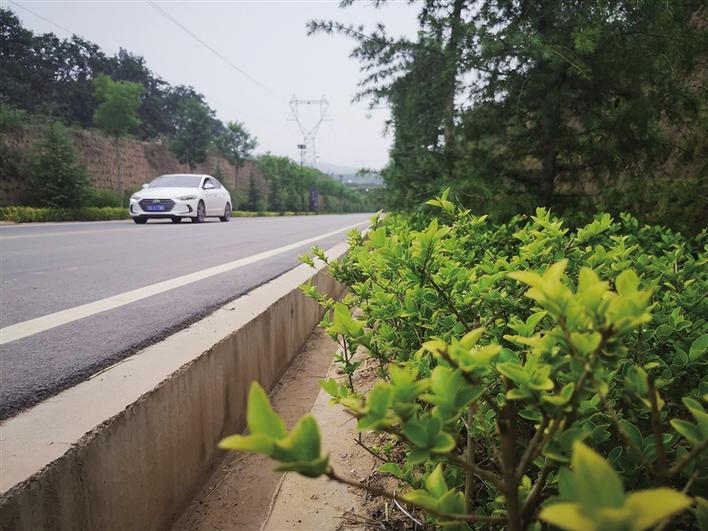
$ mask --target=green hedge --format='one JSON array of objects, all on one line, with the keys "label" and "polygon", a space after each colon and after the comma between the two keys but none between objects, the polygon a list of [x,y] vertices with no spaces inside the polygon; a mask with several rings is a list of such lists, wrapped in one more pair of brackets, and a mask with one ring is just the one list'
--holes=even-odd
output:
[{"label": "green hedge", "polygon": [[[328,310],[322,327],[341,346],[334,357],[341,378],[321,381],[322,389],[355,418],[351,431],[377,432],[369,449],[380,461],[379,473],[391,476],[390,491],[340,475],[323,451],[316,419],[305,415],[289,432],[256,382],[250,390],[247,415],[250,434],[230,436],[219,445],[226,449],[261,452],[279,462],[278,470],[328,478],[405,504],[435,529],[463,531],[497,529],[538,531],[558,528],[573,531],[640,531],[652,528],[708,530],[708,454],[708,280],[706,231],[693,239],[659,226],[643,226],[630,215],[599,214],[591,224],[572,230],[542,207],[532,217],[518,216],[502,226],[448,201],[447,192],[426,204],[436,208],[436,217],[393,215],[381,222],[375,218],[369,237],[351,233],[349,253],[340,261],[330,259],[316,247],[305,263],[326,262],[333,277],[350,288],[340,303],[307,284],[302,289]],[[379,379],[374,384],[368,376],[375,371]]]},{"label": "green hedge", "polygon": [[[117,220],[130,218],[128,210],[123,208],[109,207],[85,207],[68,209],[50,208],[40,208],[20,206],[11,206],[7,207],[0,207],[0,221],[19,223],[40,222],[92,221]],[[315,215],[315,212],[267,212],[233,211],[233,217],[271,217],[282,216]]]},{"label": "green hedge", "polygon": [[84,207],[67,209],[53,208],[43,208],[10,206],[0,208],[0,221],[6,221],[18,223],[39,222],[89,221],[97,221],[127,219],[130,217],[127,209],[111,207]]}]

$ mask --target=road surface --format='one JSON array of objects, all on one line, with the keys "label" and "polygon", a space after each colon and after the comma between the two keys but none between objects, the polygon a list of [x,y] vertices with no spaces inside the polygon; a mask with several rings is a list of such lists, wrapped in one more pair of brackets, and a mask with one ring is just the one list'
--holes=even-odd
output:
[{"label": "road surface", "polygon": [[298,257],[315,244],[326,249],[343,240],[354,225],[364,229],[370,214],[233,219],[230,223],[176,224],[151,221],[146,225],[135,225],[131,221],[90,223],[13,226],[0,227],[0,419],[6,418],[80,381],[201,318],[218,307],[298,265]]}]

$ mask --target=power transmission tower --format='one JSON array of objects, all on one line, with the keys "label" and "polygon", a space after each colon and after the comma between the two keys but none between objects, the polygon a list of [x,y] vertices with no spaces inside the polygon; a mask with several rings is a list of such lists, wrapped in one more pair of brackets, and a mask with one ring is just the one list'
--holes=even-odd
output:
[{"label": "power transmission tower", "polygon": [[[316,163],[318,156],[316,148],[316,136],[323,122],[325,121],[329,104],[325,96],[318,100],[299,99],[294,94],[290,101],[291,112],[288,121],[292,121],[296,122],[303,137],[303,142],[297,146],[300,151],[301,164],[312,166]],[[314,125],[309,126],[305,124],[300,111],[300,106],[315,106],[319,107],[319,116]]]}]

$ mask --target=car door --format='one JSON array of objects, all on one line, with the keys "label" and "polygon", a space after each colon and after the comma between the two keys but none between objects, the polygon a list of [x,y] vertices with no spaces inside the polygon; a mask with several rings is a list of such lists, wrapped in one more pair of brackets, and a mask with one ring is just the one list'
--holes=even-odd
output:
[{"label": "car door", "polygon": [[212,178],[218,192],[218,198],[219,212],[222,213],[225,211],[226,205],[231,202],[231,198],[230,194],[226,188],[216,178]]},{"label": "car door", "polygon": [[220,214],[220,195],[213,178],[206,177],[202,185],[204,198],[207,215],[212,216]]}]

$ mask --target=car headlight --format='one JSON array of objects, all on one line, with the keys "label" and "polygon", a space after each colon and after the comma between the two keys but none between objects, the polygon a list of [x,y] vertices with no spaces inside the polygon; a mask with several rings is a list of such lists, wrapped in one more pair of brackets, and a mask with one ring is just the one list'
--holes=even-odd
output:
[{"label": "car headlight", "polygon": [[129,200],[140,201],[141,197],[137,195],[132,195]]},{"label": "car headlight", "polygon": [[176,198],[179,199],[177,200],[184,201],[194,200],[198,197],[195,195],[187,195]]}]

